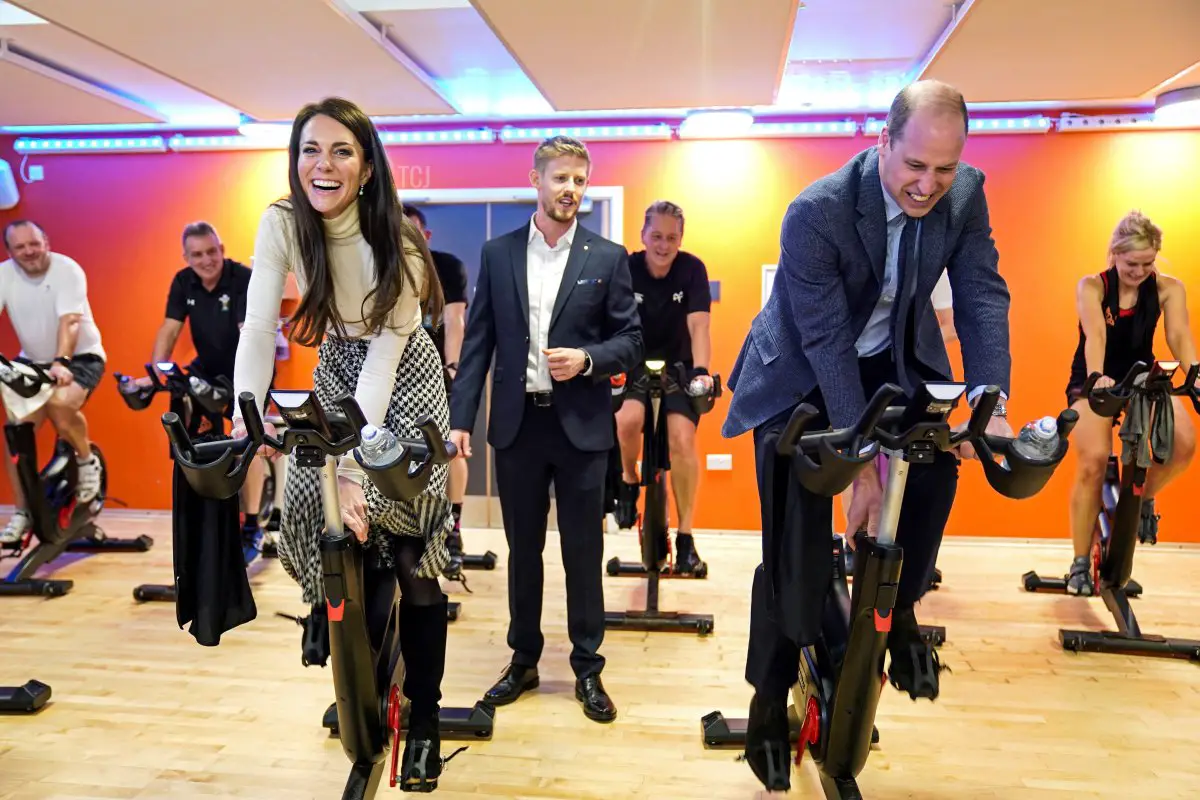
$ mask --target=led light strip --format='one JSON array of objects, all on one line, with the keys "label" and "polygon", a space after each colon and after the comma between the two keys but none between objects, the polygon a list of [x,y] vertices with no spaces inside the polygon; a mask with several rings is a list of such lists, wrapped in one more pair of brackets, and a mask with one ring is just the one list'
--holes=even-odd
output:
[{"label": "led light strip", "polygon": [[857,134],[859,128],[858,123],[852,120],[843,121],[811,122],[755,122],[744,136],[748,138],[791,137],[851,137]]},{"label": "led light strip", "polygon": [[539,141],[557,135],[569,136],[583,140],[667,140],[672,138],[673,132],[671,126],[664,123],[648,125],[587,126],[553,127],[531,127],[527,128],[505,127],[500,130],[500,139],[504,142],[522,142]]},{"label": "led light strip", "polygon": [[166,152],[166,144],[161,136],[123,138],[115,137],[55,139],[41,138],[18,138],[14,144],[14,149],[17,153],[46,155],[100,152],[144,153],[157,152]]},{"label": "led light strip", "polygon": [[1058,119],[1057,128],[1059,132],[1068,133],[1122,130],[1133,130],[1160,129],[1164,127],[1156,122],[1154,113],[1144,114],[1102,115],[1094,116],[1064,115]]},{"label": "led light strip", "polygon": [[[969,133],[974,134],[1027,134],[1048,132],[1054,125],[1050,118],[1040,115],[1026,117],[1012,118],[972,118],[969,123]],[[871,136],[878,135],[887,120],[868,118],[863,127],[864,134]]]}]

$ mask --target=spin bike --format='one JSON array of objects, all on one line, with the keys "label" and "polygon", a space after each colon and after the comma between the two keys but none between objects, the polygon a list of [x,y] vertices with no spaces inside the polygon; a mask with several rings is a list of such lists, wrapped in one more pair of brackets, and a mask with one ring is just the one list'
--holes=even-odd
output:
[{"label": "spin bike", "polygon": [[[605,624],[608,629],[651,631],[694,631],[702,636],[713,632],[714,620],[712,614],[696,614],[659,610],[659,578],[683,576],[667,566],[669,554],[667,472],[670,467],[666,416],[665,395],[684,391],[687,384],[683,365],[677,363],[670,373],[666,368],[666,361],[649,359],[645,364],[644,384],[648,399],[643,430],[642,473],[641,485],[645,487],[644,511],[638,518],[642,562],[622,562],[615,556],[606,564],[609,576],[628,575],[647,575],[646,608],[621,612],[605,612]],[[689,397],[700,415],[710,412],[721,393],[720,375],[713,375],[713,389],[702,395]],[[703,563],[693,575],[697,578],[706,578],[707,566]],[[614,396],[614,408],[620,406]]]},{"label": "spin bike", "polygon": [[[32,422],[6,422],[5,433],[9,452],[16,462],[16,469],[31,519],[31,526],[21,541],[11,545],[0,545],[0,555],[8,548],[21,557],[17,565],[0,582],[0,595],[39,595],[49,597],[62,596],[73,588],[73,580],[40,579],[33,577],[39,569],[65,552],[145,552],[153,546],[153,539],[144,535],[131,539],[110,539],[95,522],[106,503],[107,471],[102,451],[94,441],[91,446],[101,465],[100,492],[89,502],[81,505],[76,498],[78,467],[74,448],[61,438],[57,439],[52,457],[39,472],[35,428]],[[13,362],[0,355],[0,380],[19,396],[28,399],[38,396],[44,386],[53,386],[55,382],[42,365],[24,360]],[[38,542],[30,549],[34,539]]]},{"label": "spin bike", "polygon": [[[876,739],[875,714],[886,677],[883,668],[893,605],[903,565],[903,549],[895,541],[910,464],[931,463],[939,450],[946,451],[966,441],[975,446],[988,483],[1001,494],[1012,499],[1025,499],[1041,491],[1068,450],[1067,436],[1079,417],[1072,409],[1064,410],[1058,417],[1059,444],[1050,459],[1032,460],[1012,448],[1014,439],[984,433],[999,396],[998,387],[988,387],[977,404],[965,430],[953,433],[947,419],[967,386],[956,382],[927,382],[903,405],[891,405],[903,392],[894,383],[881,386],[854,427],[805,433],[803,428],[820,414],[813,405],[801,403],[774,444],[780,466],[773,474],[775,497],[788,492],[783,482],[795,479],[812,494],[831,498],[841,493],[880,452],[888,456],[888,471],[877,539],[858,531],[852,594],[848,586],[838,546],[834,547],[834,572],[821,619],[821,631],[815,643],[802,648],[798,683],[791,689],[800,724],[796,760],[799,765],[806,747],[818,765],[823,792],[829,800],[862,800],[856,780]],[[803,520],[793,517],[795,504],[786,503],[784,509],[773,509],[785,530],[802,532]],[[715,711],[701,719],[706,741],[727,726],[721,712]]]},{"label": "spin bike", "polygon": [[[1144,442],[1122,441],[1122,459],[1110,455],[1102,494],[1102,507],[1094,526],[1091,559],[1093,584],[1113,616],[1117,632],[1060,630],[1061,645],[1066,650],[1180,658],[1200,661],[1200,641],[1168,638],[1142,633],[1128,598],[1141,594],[1141,587],[1130,579],[1141,521],[1141,507],[1148,468],[1138,465],[1136,451]],[[1172,382],[1180,366],[1178,361],[1160,361],[1150,366],[1138,361],[1123,379],[1111,388],[1093,389],[1099,373],[1091,373],[1084,387],[1091,409],[1100,416],[1115,418],[1135,400],[1142,400],[1149,404],[1146,415],[1151,424],[1172,395],[1187,396],[1198,413],[1200,409],[1195,383],[1200,371],[1200,363],[1193,364],[1179,387]],[[1031,572],[1023,576],[1026,590],[1036,591],[1048,586],[1065,587],[1065,580],[1044,579]]]},{"label": "spin bike", "polygon": [[[399,602],[393,580],[392,610],[377,650],[367,623],[366,602],[374,588],[365,581],[362,551],[356,538],[343,528],[336,477],[336,459],[351,450],[384,497],[402,501],[417,496],[429,482],[433,465],[445,463],[454,455],[453,446],[442,441],[435,423],[427,416],[417,421],[424,441],[402,441],[403,449],[393,462],[383,466],[365,464],[357,447],[366,421],[356,401],[349,396],[342,397],[336,410],[323,407],[314,391],[269,391],[288,429],[281,438],[267,436],[252,394],[244,391],[238,399],[247,431],[246,437],[193,444],[179,416],[170,411],[161,419],[171,441],[173,456],[192,488],[201,495],[223,500],[237,494],[258,448],[265,445],[284,454],[295,453],[295,469],[319,469],[326,526],[319,541],[328,623],[328,637],[342,747],[352,765],[342,800],[366,800],[375,796],[390,759],[389,786],[396,787],[399,755],[403,746],[402,725],[408,709],[400,690],[405,680],[399,645]],[[480,701],[472,709],[440,708],[439,727],[441,738],[491,739],[495,708]]]},{"label": "spin bike", "polygon": [[[232,406],[233,388],[227,377],[219,376],[213,383],[173,362],[164,361],[145,365],[145,371],[150,380],[149,384],[138,382],[129,375],[118,372],[114,373],[119,396],[132,411],[142,411],[149,407],[156,395],[162,392],[169,393],[171,410],[180,416],[190,437],[223,435],[225,414]],[[175,584],[146,584],[135,587],[132,597],[141,602],[176,602],[176,588]],[[273,472],[269,466],[263,487],[259,513],[259,518],[265,520],[271,517],[274,511],[275,481]],[[277,555],[274,546],[264,542],[262,554],[265,558]]]}]

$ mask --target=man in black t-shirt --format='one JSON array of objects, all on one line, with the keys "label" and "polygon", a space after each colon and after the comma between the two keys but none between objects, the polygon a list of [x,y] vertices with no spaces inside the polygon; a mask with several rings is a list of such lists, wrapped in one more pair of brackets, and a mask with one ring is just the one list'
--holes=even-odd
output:
[{"label": "man in black t-shirt", "polygon": [[[465,264],[451,253],[430,249],[442,288],[444,299],[444,307],[440,326],[433,330],[427,317],[426,324],[445,365],[445,381],[448,395],[458,367],[458,362],[465,330],[466,311],[468,302],[468,277]],[[468,477],[467,459],[458,458],[450,461],[447,494],[452,504],[455,525],[454,532],[447,542],[452,557],[461,557],[462,547],[460,518]],[[404,213],[424,234],[428,242],[432,237],[425,215],[418,207],[404,206]]]},{"label": "man in black t-shirt", "polygon": [[[698,377],[710,390],[713,384],[707,369],[711,353],[710,322],[711,295],[706,267],[698,257],[680,250],[684,228],[683,210],[673,202],[659,201],[647,208],[641,236],[644,249],[630,255],[629,266],[643,331],[644,360],[661,359],[670,367],[682,361],[689,382]],[[699,418],[685,393],[666,395],[667,431],[672,484],[679,521],[676,538],[676,571],[690,573],[701,563],[691,535],[699,471],[696,436]],[[641,449],[647,397],[632,387],[644,370],[637,370],[626,378],[626,398],[616,417],[623,476],[617,491],[617,521],[624,528],[635,524],[639,487],[637,464]]]},{"label": "man in black t-shirt", "polygon": [[[246,300],[251,270],[238,262],[226,258],[224,246],[212,225],[202,221],[186,225],[182,236],[183,254],[187,266],[176,273],[170,286],[164,320],[157,333],[153,347],[152,364],[170,360],[185,321],[189,321],[193,346],[197,354],[188,370],[211,382],[224,375],[232,382],[236,352],[246,311]],[[251,463],[241,494],[244,509],[243,536],[247,564],[262,552],[263,528],[268,521],[258,519],[265,474],[264,461],[256,457]]]}]

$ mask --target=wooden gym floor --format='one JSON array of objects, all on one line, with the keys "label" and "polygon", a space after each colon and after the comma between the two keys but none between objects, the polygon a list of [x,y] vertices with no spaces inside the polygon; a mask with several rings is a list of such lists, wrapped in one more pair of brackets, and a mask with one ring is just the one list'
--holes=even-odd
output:
[{"label": "wooden gym floor", "polygon": [[[329,800],[340,795],[349,765],[339,745],[319,725],[331,698],[330,670],[300,665],[299,627],[274,612],[302,613],[295,586],[273,560],[252,567],[258,620],[228,634],[218,648],[202,648],[175,624],[172,604],[136,604],[130,593],[135,584],[165,580],[171,573],[169,518],[161,514],[105,512],[110,536],[152,535],[157,545],[147,554],[89,556],[64,564],[56,572],[75,581],[75,589],[62,599],[0,598],[0,684],[39,678],[53,687],[52,701],[39,715],[0,717],[0,800],[227,797]],[[1200,665],[1183,661],[1063,652],[1057,642],[1058,627],[1107,628],[1112,620],[1100,601],[1027,594],[1019,578],[1028,569],[1061,575],[1069,559],[1065,544],[948,540],[941,550],[945,584],[919,608],[921,622],[948,626],[941,698],[917,703],[885,687],[878,722],[882,739],[859,779],[867,798],[1021,798],[1195,798],[1200,784]],[[608,632],[604,681],[620,711],[618,721],[606,726],[586,720],[573,696],[565,628],[563,578],[556,534],[550,533],[546,553],[545,651],[541,689],[498,711],[493,741],[474,744],[451,762],[437,795],[443,798],[753,798],[764,793],[733,751],[706,751],[700,739],[700,716],[715,709],[744,717],[750,693],[743,676],[750,582],[759,540],[749,535],[697,535],[698,547],[711,568],[707,581],[663,581],[662,608],[715,613],[715,634]],[[450,628],[445,705],[469,706],[490,686],[508,659],[503,533],[467,530],[468,551],[501,553],[498,570],[469,572],[470,595],[454,585],[464,613]],[[1200,552],[1166,544],[1140,550],[1134,575],[1147,589],[1135,608],[1149,633],[1199,638]],[[644,601],[641,579],[604,578],[607,608],[635,607]],[[792,797],[822,797],[808,760],[793,777]],[[634,534],[608,534],[605,555],[637,556]]]}]

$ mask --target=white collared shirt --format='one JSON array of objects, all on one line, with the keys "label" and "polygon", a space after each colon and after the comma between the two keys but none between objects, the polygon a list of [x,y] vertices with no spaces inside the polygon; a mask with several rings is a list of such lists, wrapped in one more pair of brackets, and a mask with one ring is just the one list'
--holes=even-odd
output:
[{"label": "white collared shirt", "polygon": [[547,358],[543,352],[548,346],[548,334],[551,318],[577,229],[577,219],[573,220],[571,226],[558,240],[554,247],[550,247],[541,231],[537,228],[535,218],[530,219],[530,232],[527,247],[527,282],[529,306],[529,346],[526,375],[526,392],[552,391],[552,385]]},{"label": "white collared shirt", "polygon": [[[884,283],[880,296],[868,322],[856,343],[856,349],[860,357],[867,357],[882,352],[890,345],[892,308],[898,293],[898,260],[900,243],[906,218],[901,207],[882,184],[881,180],[887,220],[887,249],[885,257]],[[917,252],[914,244],[914,253],[910,254],[911,263],[916,264]]]}]

